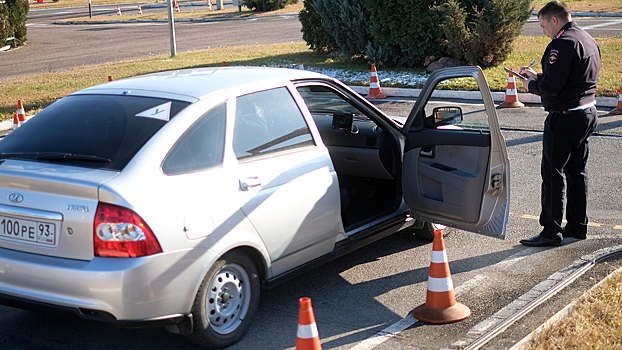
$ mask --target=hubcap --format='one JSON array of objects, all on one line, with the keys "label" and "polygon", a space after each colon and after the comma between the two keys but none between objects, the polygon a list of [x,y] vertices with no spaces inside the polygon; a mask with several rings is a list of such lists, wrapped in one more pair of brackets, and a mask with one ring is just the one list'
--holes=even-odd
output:
[{"label": "hubcap", "polygon": [[208,319],[213,330],[221,334],[227,334],[235,330],[243,320],[248,310],[250,303],[250,285],[248,276],[244,268],[237,264],[227,264],[217,273],[211,281],[209,287],[206,297],[206,310]]}]

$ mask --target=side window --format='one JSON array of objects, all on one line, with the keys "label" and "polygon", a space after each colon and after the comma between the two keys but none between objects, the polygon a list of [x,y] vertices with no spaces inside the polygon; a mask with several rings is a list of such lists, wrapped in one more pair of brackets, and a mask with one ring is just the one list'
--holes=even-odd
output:
[{"label": "side window", "polygon": [[233,140],[233,149],[238,160],[247,160],[253,157],[288,150],[315,145],[305,120],[295,101],[287,89],[283,87],[254,93],[238,97],[236,101],[236,111]]},{"label": "side window", "polygon": [[224,147],[226,112],[226,104],[223,103],[209,111],[196,122],[184,133],[173,147],[163,162],[162,169],[165,174],[172,175],[195,172],[218,166],[222,163]]},{"label": "side window", "polygon": [[[469,131],[481,133],[490,133],[487,114],[475,78],[471,77],[461,77],[463,78],[451,79],[440,82],[437,87],[445,86],[452,87],[453,80],[459,80],[463,83],[466,82],[476,90],[470,93],[478,94],[480,98],[475,103],[471,102],[469,103],[450,101],[452,102],[444,101],[439,102],[433,101],[428,101],[425,108],[427,124],[431,126],[434,125],[434,128],[448,130]],[[460,118],[454,118],[459,108]],[[441,121],[442,117],[446,120]]]}]

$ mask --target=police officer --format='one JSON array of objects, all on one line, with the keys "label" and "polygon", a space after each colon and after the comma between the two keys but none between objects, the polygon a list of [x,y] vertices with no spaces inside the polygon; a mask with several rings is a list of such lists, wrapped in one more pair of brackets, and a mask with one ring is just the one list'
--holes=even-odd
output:
[{"label": "police officer", "polygon": [[[542,181],[541,196],[542,209],[539,221],[543,228],[540,234],[532,238],[521,240],[521,244],[529,246],[560,246],[564,237],[586,238],[588,218],[586,213],[588,182],[586,165],[588,157],[588,138],[597,126],[597,116],[595,94],[600,68],[600,51],[597,43],[589,34],[573,22],[567,6],[561,1],[553,1],[546,4],[538,13],[538,20],[545,35],[551,39],[541,60],[543,73],[536,73],[531,67],[521,67],[520,73],[527,78],[522,81],[524,86],[529,92],[540,96],[544,108],[549,113],[545,121],[541,170]],[[567,226],[562,226],[564,189],[564,176],[567,183],[567,203],[566,214]]]}]

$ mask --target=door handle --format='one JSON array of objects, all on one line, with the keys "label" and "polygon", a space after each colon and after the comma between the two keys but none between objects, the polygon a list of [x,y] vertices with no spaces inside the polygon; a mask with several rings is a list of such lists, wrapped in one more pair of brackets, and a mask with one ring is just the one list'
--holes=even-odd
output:
[{"label": "door handle", "polygon": [[240,179],[239,181],[240,183],[240,187],[242,191],[247,191],[251,188],[255,187],[260,186],[262,185],[261,180],[256,176],[250,176],[252,177],[247,177],[244,181]]},{"label": "door handle", "polygon": [[431,158],[435,157],[435,150],[434,146],[429,146],[425,147],[422,147],[420,151],[420,155],[425,157],[429,157]]}]

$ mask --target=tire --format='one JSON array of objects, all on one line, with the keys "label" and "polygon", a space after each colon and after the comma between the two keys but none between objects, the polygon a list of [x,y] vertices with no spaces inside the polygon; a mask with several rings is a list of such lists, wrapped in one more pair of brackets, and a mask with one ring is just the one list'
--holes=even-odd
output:
[{"label": "tire", "polygon": [[444,230],[443,231],[443,235],[445,238],[447,231],[446,232],[447,228],[443,225],[433,223],[425,222],[422,228],[420,229],[413,229],[413,234],[418,238],[425,240],[433,241],[434,237],[434,231],[438,229]]},{"label": "tire", "polygon": [[211,348],[223,348],[233,345],[241,339],[248,329],[258,307],[260,292],[260,283],[257,268],[253,261],[245,254],[233,251],[223,256],[211,267],[205,276],[198,291],[192,308],[193,326],[193,331],[187,338],[199,346]]}]

